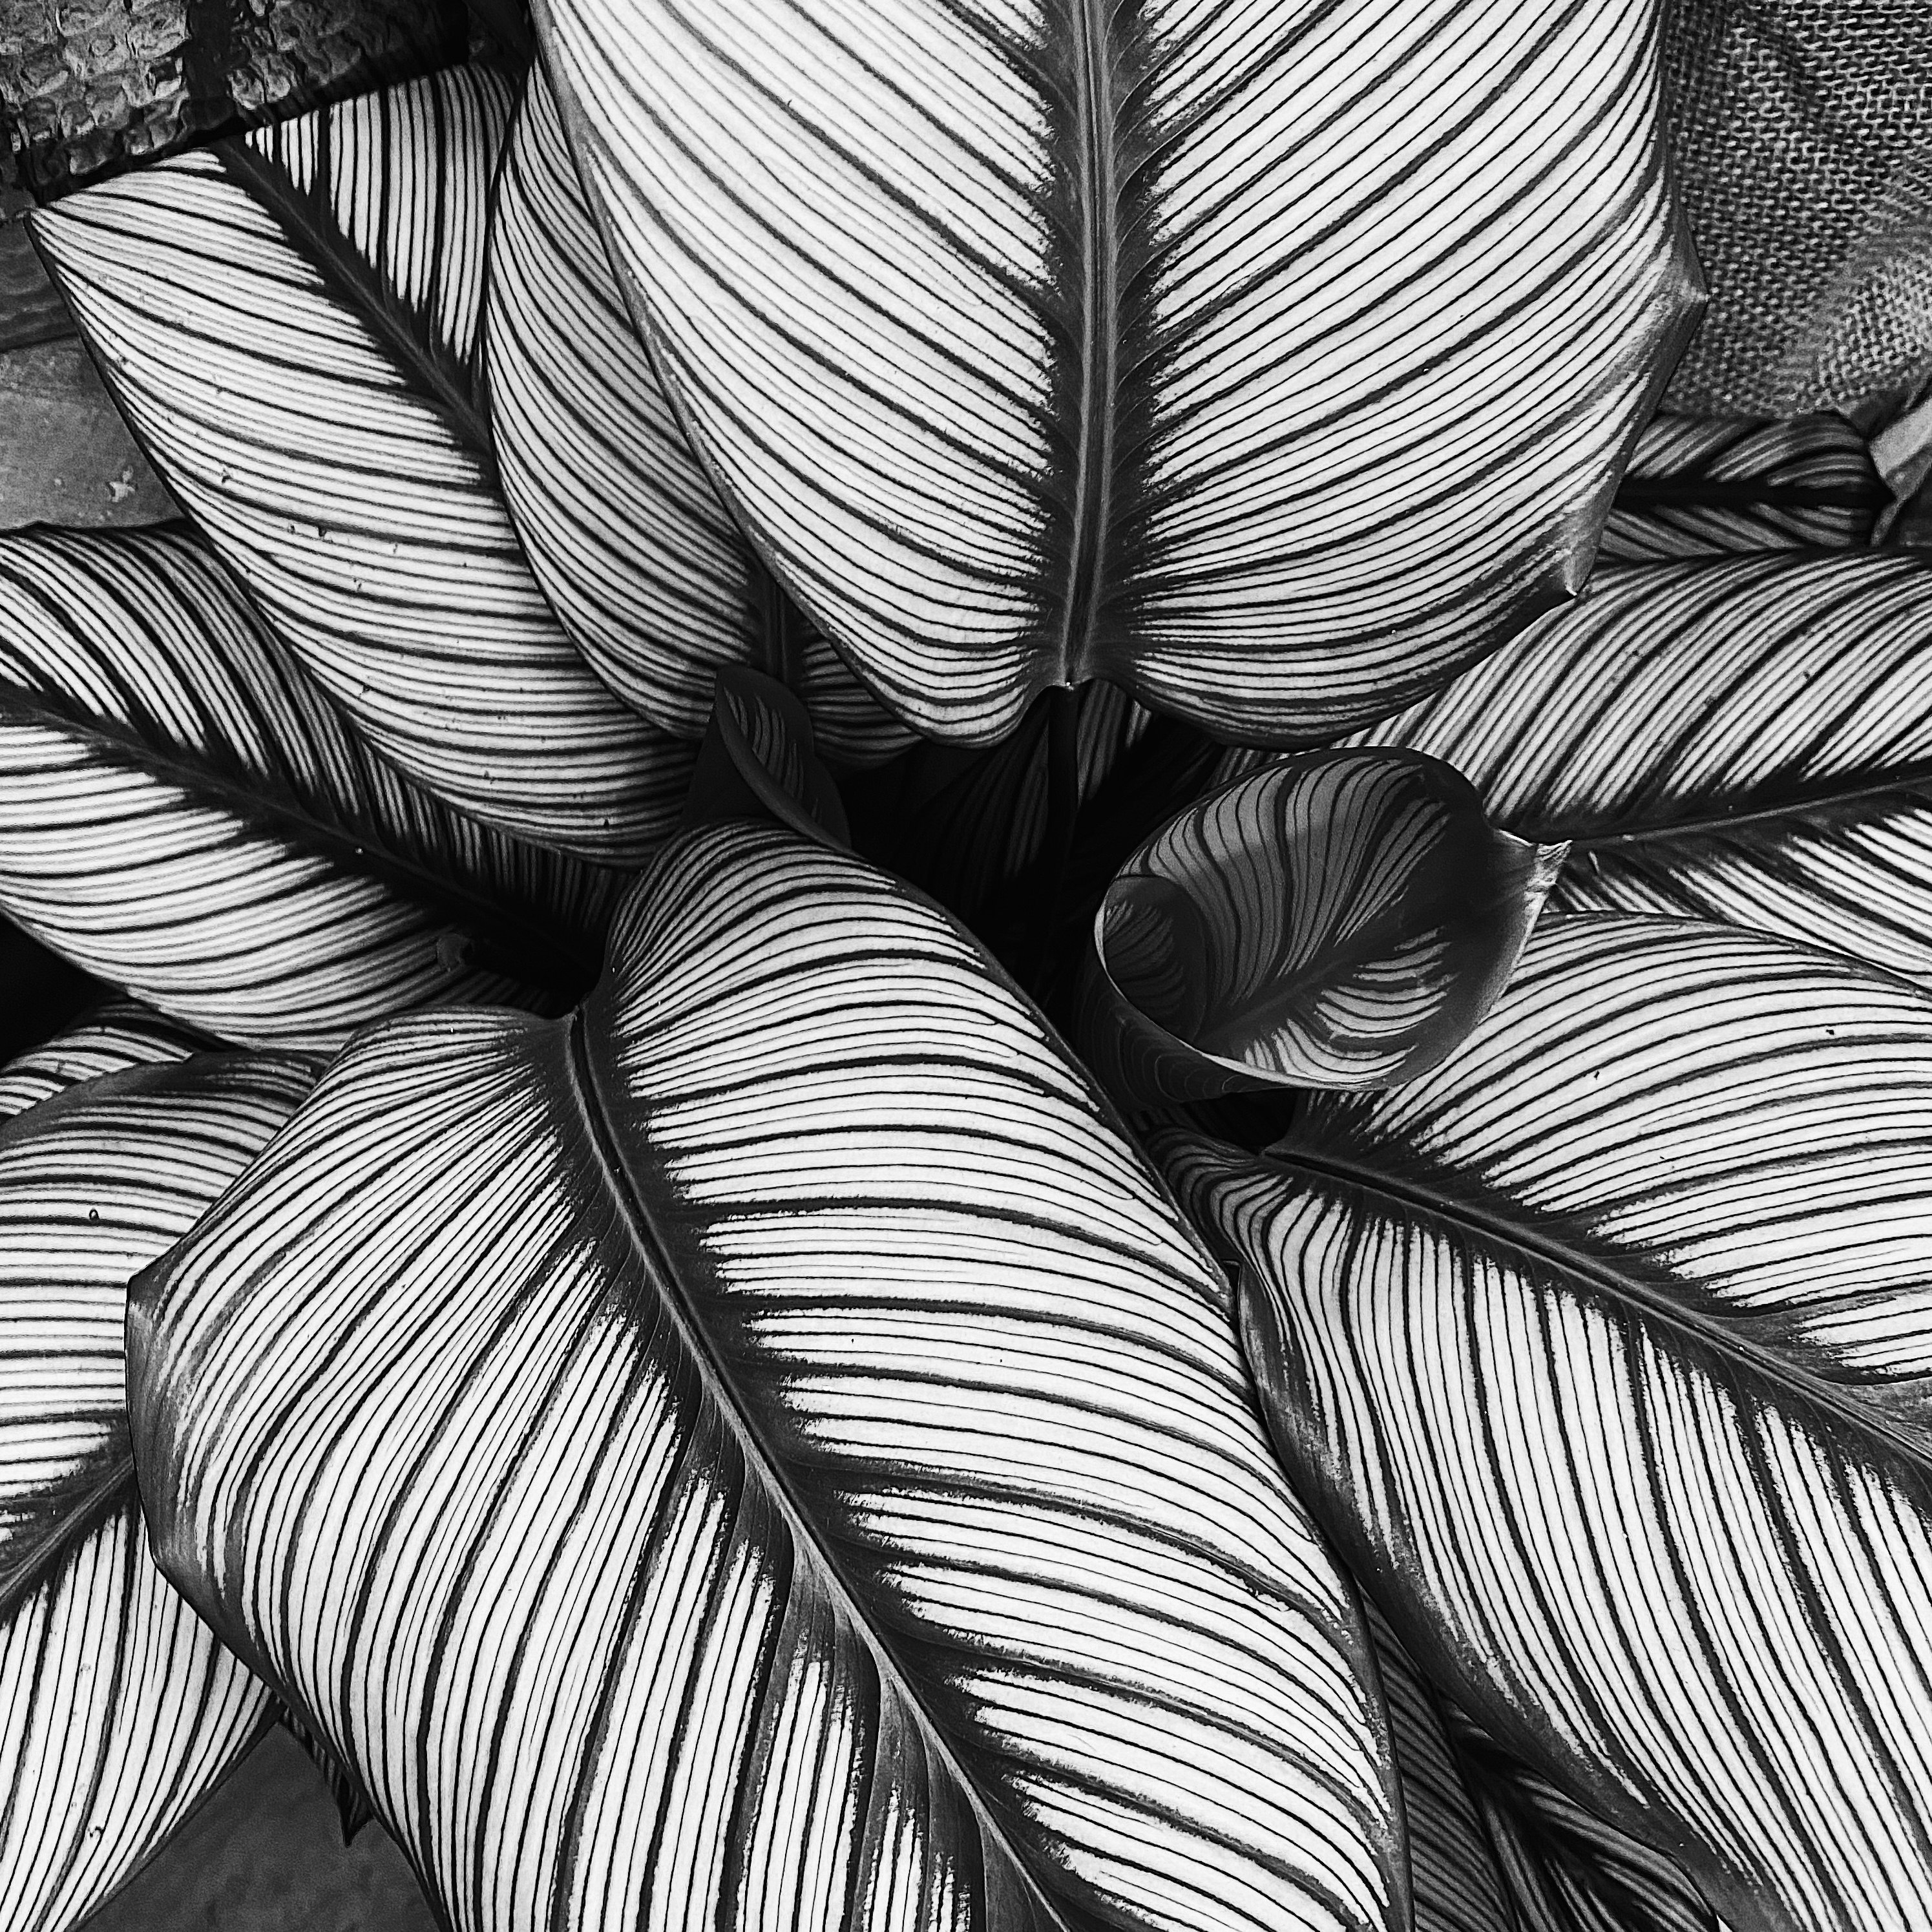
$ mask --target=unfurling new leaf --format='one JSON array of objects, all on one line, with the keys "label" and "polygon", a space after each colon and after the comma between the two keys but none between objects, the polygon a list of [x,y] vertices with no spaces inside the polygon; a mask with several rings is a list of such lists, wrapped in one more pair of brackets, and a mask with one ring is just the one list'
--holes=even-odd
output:
[{"label": "unfurling new leaf", "polygon": [[1342,752],[1288,758],[1223,788],[1178,815],[1128,860],[1102,899],[1083,989],[1078,1038],[1088,1063],[1124,1097],[1150,1102],[1194,1100],[1270,1087],[1372,1088],[1412,1078],[1454,1049],[1501,993],[1562,859],[1563,847],[1538,847],[1492,828],[1469,784],[1447,765],[1411,754]]}]

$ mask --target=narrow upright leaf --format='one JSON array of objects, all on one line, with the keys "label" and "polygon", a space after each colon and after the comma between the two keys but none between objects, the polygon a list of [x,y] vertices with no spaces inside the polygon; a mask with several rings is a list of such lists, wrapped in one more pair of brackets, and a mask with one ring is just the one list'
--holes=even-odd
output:
[{"label": "narrow upright leaf", "polygon": [[1526,838],[1571,842],[1552,904],[1574,910],[1623,910],[1722,920],[1829,946],[1924,982],[1932,978],[1932,562],[1910,552],[1828,555],[1798,553],[1602,572],[1574,608],[1543,621],[1438,695],[1360,735],[1357,743],[1406,746],[1448,760],[1474,783],[1496,820]]},{"label": "narrow upright leaf", "polygon": [[221,1210],[142,1284],[130,1326],[135,1428],[151,1521],[168,1573],[350,1763],[461,1932],[531,1925],[1099,1932],[1398,1928],[1407,1910],[1387,1742],[1350,1591],[1274,1467],[1213,1268],[1052,1034],[950,922],[891,879],[776,826],[706,827],[669,847],[626,903],[600,989],[572,1023],[441,1012],[365,1034]]},{"label": "narrow upright leaf", "polygon": [[1079,1036],[1089,1062],[1122,1095],[1147,1102],[1198,1100],[1270,1087],[1363,1088],[1409,1080],[1440,1060],[1462,1039],[1502,992],[1562,859],[1562,847],[1538,847],[1492,828],[1468,782],[1435,760],[1398,753],[1339,752],[1292,757],[1222,788],[1175,817],[1128,858],[1100,902],[1084,992]]},{"label": "narrow upright leaf", "polygon": [[[765,632],[752,552],[690,448],[622,298],[565,140],[554,96],[541,66],[532,67],[498,178],[490,225],[486,338],[490,408],[506,503],[542,588],[597,674],[641,714],[680,736],[701,736],[710,714],[713,672],[731,664],[779,670]],[[821,638],[814,636],[796,667],[788,667],[829,756],[868,762],[904,747],[913,736],[872,698]]]},{"label": "narrow upright leaf", "polygon": [[153,1566],[136,1493],[124,1404],[123,1341],[128,1279],[182,1235],[292,1111],[312,1077],[298,1062],[212,1054],[92,1082],[34,1108],[0,1128],[0,1924],[8,1932],[66,1932],[132,1874],[257,1738],[272,1718],[268,1694],[223,1648]]},{"label": "narrow upright leaf", "polygon": [[1418,1932],[1722,1932],[1708,1906],[1673,1862],[1588,1811],[1492,1739],[1427,1682],[1381,1613],[1366,1606],[1402,1780]]},{"label": "narrow upright leaf", "polygon": [[[936,896],[985,939],[998,896],[1040,861],[1049,839],[1056,785],[1076,811],[1085,810],[1104,782],[1155,721],[1114,686],[1096,682],[1064,700],[1049,697],[1035,706],[1011,736],[984,752],[926,742],[903,760],[897,788],[876,802],[861,790],[857,813],[867,836],[868,854]],[[1066,706],[1057,738],[1050,717],[1056,701]],[[1064,768],[1055,775],[1056,755]]]},{"label": "narrow upright leaf", "polygon": [[736,816],[770,817],[807,837],[842,848],[850,845],[850,832],[838,788],[816,756],[812,724],[801,699],[777,680],[740,668],[727,666],[716,674],[712,721],[700,753],[685,812],[685,823],[693,825]]},{"label": "narrow upright leaf", "polygon": [[1313,742],[1410,701],[1580,585],[1629,442],[1651,410],[1696,302],[1695,274],[1669,205],[1658,122],[1654,8],[1633,1],[1550,10],[1504,0],[1190,5],[1068,0],[1018,14],[981,0],[710,0],[706,5],[538,0],[538,28],[579,161],[667,385],[772,567],[881,695],[926,734],[982,745],[1008,734],[1043,689],[1106,676],[1151,706],[1256,742]]},{"label": "narrow upright leaf", "polygon": [[1526,1932],[1517,1920],[1482,1815],[1468,1790],[1444,1726],[1436,1697],[1379,1612],[1368,1602],[1364,1617],[1374,1641],[1402,1796],[1417,1932]]},{"label": "narrow upright leaf", "polygon": [[1243,1270],[1244,1336],[1280,1449],[1296,1483],[1418,1660],[1489,1732],[1630,1834],[1677,1858],[1726,1923],[1760,1932],[1865,1932],[1932,1916],[1932,997],[1831,955],[1724,926],[1600,916],[1545,921],[1498,1007],[1457,1054],[1417,1082],[1376,1096],[1306,1096],[1287,1136],[1260,1156],[1176,1130],[1156,1147],[1181,1199]]},{"label": "narrow upright leaf", "polygon": [[473,373],[482,302],[488,188],[511,107],[508,82],[481,68],[441,74],[145,169],[34,214],[34,230],[124,411],[173,494],[250,590],[282,638],[387,756],[432,790],[485,821],[608,862],[634,863],[674,824],[692,754],[623,706],[584,664],[544,602],[502,506]]},{"label": "narrow upright leaf", "polygon": [[195,1025],[242,1042],[331,1051],[354,1026],[424,1001],[513,1000],[555,1012],[595,975],[598,937],[617,883],[614,875],[472,823],[398,776],[353,738],[325,699],[277,650],[232,580],[202,545],[183,532],[86,535],[41,532],[0,541],[0,908],[65,956]]}]

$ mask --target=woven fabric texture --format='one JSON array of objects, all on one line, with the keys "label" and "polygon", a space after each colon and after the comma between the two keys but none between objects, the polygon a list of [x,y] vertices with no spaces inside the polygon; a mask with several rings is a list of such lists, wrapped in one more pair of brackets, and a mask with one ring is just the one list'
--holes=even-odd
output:
[{"label": "woven fabric texture", "polygon": [[1664,57],[1680,193],[1712,295],[1704,324],[1673,376],[1667,406],[1686,413],[1774,416],[1834,409],[1869,430],[1895,415],[1932,373],[1932,0],[1666,0]]}]

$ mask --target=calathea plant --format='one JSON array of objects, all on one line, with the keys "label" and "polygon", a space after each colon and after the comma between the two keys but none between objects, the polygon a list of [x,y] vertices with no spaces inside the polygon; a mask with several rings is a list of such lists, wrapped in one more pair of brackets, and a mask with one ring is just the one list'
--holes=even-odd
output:
[{"label": "calathea plant", "polygon": [[[1927,572],[1916,556],[1858,549],[1857,503],[1755,510],[1736,479],[1848,460],[1831,435],[1649,424],[1696,294],[1666,189],[1649,10],[868,8],[551,0],[534,66],[463,68],[135,169],[36,214],[35,239],[184,522],[158,531],[0,539],[0,908],[122,995],[0,1076],[0,1928],[69,1927],[116,1888],[278,1718],[396,1838],[451,1926],[1496,1931],[1911,1927],[1932,1909],[1928,1436]],[[1639,478],[1591,572],[1624,467]]]}]

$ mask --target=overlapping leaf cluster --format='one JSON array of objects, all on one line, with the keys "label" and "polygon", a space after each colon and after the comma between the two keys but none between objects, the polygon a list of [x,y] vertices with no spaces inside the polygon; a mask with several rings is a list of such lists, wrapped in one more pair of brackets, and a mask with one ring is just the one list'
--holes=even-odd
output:
[{"label": "overlapping leaf cluster", "polygon": [[124,995],[0,1073],[0,1932],[76,1924],[280,1715],[466,1932],[534,1926],[1626,1932],[1910,1926],[1932,1910],[1932,575],[1912,552],[1869,549],[1870,472],[1844,426],[1648,421],[1695,299],[1665,188],[1649,12],[1418,5],[1395,22],[1232,4],[1202,16],[556,1],[532,69],[464,68],[134,171],[38,215],[35,234],[123,410],[188,519],[160,531],[0,538],[0,909]]}]

